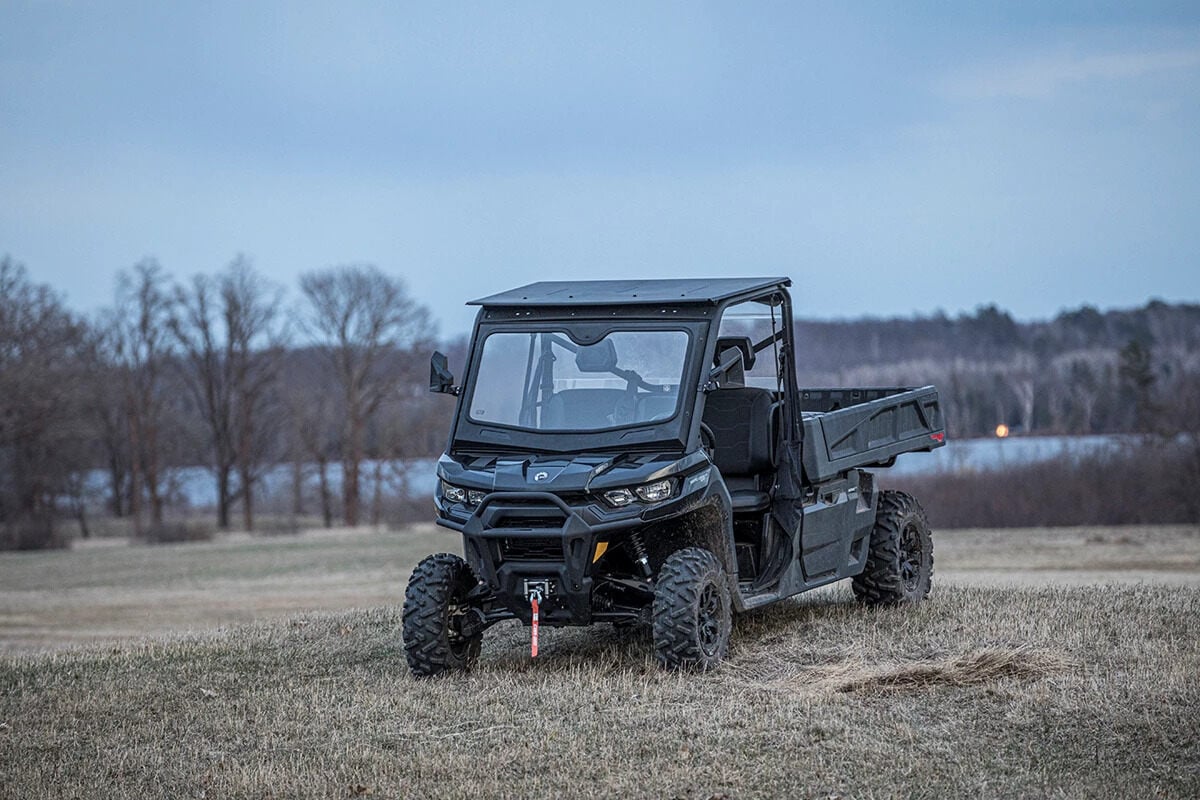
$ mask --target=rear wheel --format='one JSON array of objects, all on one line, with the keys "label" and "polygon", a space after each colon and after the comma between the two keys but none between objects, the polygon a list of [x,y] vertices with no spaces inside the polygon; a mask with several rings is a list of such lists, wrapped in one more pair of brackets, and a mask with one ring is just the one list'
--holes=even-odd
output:
[{"label": "rear wheel", "polygon": [[715,556],[707,549],[692,547],[677,551],[664,562],[657,579],[653,607],[653,639],[658,660],[665,668],[711,670],[726,656],[732,624],[732,603],[727,584],[725,570]]},{"label": "rear wheel", "polygon": [[929,594],[933,569],[933,545],[930,528],[924,511],[916,499],[904,492],[888,490],[881,492],[870,543],[866,567],[852,582],[853,591],[859,600],[868,604],[897,604],[918,602]]},{"label": "rear wheel", "polygon": [[482,633],[464,634],[463,623],[472,612],[466,598],[478,581],[468,564],[456,554],[440,553],[423,559],[415,569],[407,586],[403,614],[403,636],[406,658],[412,673],[419,677],[434,676],[445,672],[470,668],[480,653]]}]

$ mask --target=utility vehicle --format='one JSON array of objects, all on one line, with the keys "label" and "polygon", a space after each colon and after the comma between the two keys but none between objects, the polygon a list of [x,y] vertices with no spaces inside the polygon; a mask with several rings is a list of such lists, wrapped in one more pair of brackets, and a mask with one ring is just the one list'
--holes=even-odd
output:
[{"label": "utility vehicle", "polygon": [[479,307],[461,386],[456,385],[442,353],[431,359],[431,390],[458,397],[447,448],[437,464],[436,522],[462,533],[465,558],[441,552],[418,564],[406,589],[402,631],[408,665],[420,677],[469,667],[479,655],[481,638],[489,625],[515,617],[531,627],[535,656],[538,626],[582,626],[600,622],[650,628],[657,657],[666,668],[710,669],[726,656],[733,615],[848,577],[859,600],[874,604],[916,603],[929,593],[933,562],[932,543],[924,511],[911,495],[877,489],[871,469],[890,466],[900,454],[942,447],[946,434],[936,388],[801,389],[797,384],[789,278],[540,282],[473,301]]}]

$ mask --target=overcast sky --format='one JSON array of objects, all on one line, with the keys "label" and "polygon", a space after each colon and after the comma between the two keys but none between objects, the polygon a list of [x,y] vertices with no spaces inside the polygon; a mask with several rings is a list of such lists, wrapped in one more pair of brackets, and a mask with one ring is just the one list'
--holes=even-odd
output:
[{"label": "overcast sky", "polygon": [[151,255],[178,277],[219,269],[242,251],[268,276],[294,290],[298,273],[333,264],[368,261],[402,277],[450,335],[469,327],[468,299],[542,279],[792,275],[801,317],[839,317],[963,311],[993,301],[1023,319],[1048,317],[1067,306],[1132,307],[1149,299],[1200,301],[1200,2],[999,2],[987,11],[957,3],[740,3],[459,3],[71,2],[0,0],[0,248],[85,311],[110,303],[115,272]]}]

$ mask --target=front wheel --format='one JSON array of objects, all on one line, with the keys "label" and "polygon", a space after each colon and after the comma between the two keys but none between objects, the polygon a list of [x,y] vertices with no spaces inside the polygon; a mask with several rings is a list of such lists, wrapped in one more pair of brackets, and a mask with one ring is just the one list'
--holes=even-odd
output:
[{"label": "front wheel", "polygon": [[674,552],[664,563],[657,578],[653,608],[653,640],[659,663],[666,668],[708,670],[717,666],[727,653],[732,624],[732,605],[724,568],[711,552],[703,548],[691,547]]},{"label": "front wheel", "polygon": [[414,570],[407,586],[402,616],[404,648],[408,664],[414,676],[427,677],[455,670],[470,669],[479,655],[482,633],[463,634],[463,622],[471,612],[467,599],[468,595],[478,582],[469,565],[457,555],[440,553],[423,559]]},{"label": "front wheel", "polygon": [[933,568],[933,545],[930,528],[924,511],[916,499],[904,492],[887,490],[881,493],[870,541],[866,567],[852,582],[854,594],[862,602],[873,605],[891,605],[919,602],[930,593]]}]

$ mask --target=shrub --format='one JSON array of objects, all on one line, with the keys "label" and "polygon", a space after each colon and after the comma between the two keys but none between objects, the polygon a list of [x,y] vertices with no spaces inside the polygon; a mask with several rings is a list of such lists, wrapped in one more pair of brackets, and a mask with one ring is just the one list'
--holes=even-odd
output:
[{"label": "shrub", "polygon": [[18,518],[0,523],[0,550],[34,550],[64,548],[69,547],[70,541],[60,533],[54,522],[53,517],[49,515],[26,515]]},{"label": "shrub", "polygon": [[1132,449],[1108,451],[1084,456],[1066,456],[1022,466],[967,472],[948,472],[891,478],[885,472],[879,476],[881,486],[901,489],[918,496],[935,527],[966,528],[1149,524],[1184,524],[1200,522],[1193,476],[1194,443],[1183,437],[1172,441],[1148,438]]},{"label": "shrub", "polygon": [[171,544],[212,540],[215,528],[209,523],[196,520],[178,520],[149,525],[143,533],[141,540],[151,544]]}]

